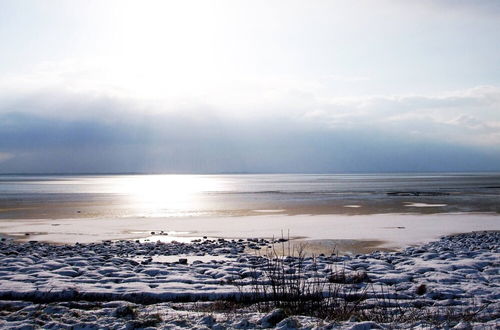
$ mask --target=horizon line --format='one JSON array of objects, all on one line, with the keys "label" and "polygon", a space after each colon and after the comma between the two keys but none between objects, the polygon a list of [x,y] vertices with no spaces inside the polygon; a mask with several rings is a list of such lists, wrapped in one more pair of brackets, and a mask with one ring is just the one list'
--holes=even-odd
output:
[{"label": "horizon line", "polygon": [[217,172],[140,172],[142,171],[132,172],[12,172],[0,173],[0,176],[15,175],[94,175],[336,175],[359,174],[442,174],[446,173],[453,174],[500,174],[500,169],[498,170],[480,170],[458,171],[373,171],[329,172],[257,172],[239,171]]}]

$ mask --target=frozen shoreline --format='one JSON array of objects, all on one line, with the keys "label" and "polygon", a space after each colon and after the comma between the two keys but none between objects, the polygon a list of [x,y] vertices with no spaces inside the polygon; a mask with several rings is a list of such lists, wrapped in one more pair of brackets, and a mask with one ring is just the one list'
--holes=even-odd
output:
[{"label": "frozen shoreline", "polygon": [[[291,237],[313,240],[336,240],[377,241],[381,243],[377,248],[389,248],[396,249],[426,243],[441,236],[465,232],[487,230],[500,230],[500,218],[499,214],[483,213],[460,213],[456,214],[384,214],[348,216],[344,215],[299,215],[295,216],[279,215],[269,215],[238,217],[196,217],[174,218],[108,218],[88,219],[84,218],[74,219],[0,219],[0,233],[12,236],[21,241],[34,240],[67,244],[100,242],[104,240],[139,239],[148,239],[152,241],[187,241],[205,236],[215,238],[235,239],[252,237],[263,238],[281,237],[282,232],[286,237],[289,231]],[[169,235],[158,235],[162,232]]]},{"label": "frozen shoreline", "polygon": [[[2,305],[9,304],[11,312],[1,314],[0,327],[14,327],[31,324],[36,321],[48,323],[28,313],[39,306],[50,310],[41,312],[57,326],[71,326],[81,324],[99,326],[105,317],[116,328],[125,327],[130,320],[116,315],[116,309],[131,304],[137,304],[139,310],[149,309],[142,303],[154,303],[162,319],[158,325],[174,327],[181,318],[190,328],[203,321],[207,314],[173,310],[172,301],[215,301],[229,298],[233,299],[242,293],[241,288],[231,284],[238,280],[248,284],[263,258],[243,252],[247,247],[265,249],[270,243],[264,240],[204,240],[190,244],[176,243],[139,243],[130,241],[69,245],[51,245],[37,242],[19,243],[3,240],[0,244],[0,297]],[[478,304],[488,306],[482,312],[482,325],[497,326],[500,307],[500,264],[500,232],[482,232],[451,236],[417,247],[411,247],[399,252],[374,252],[366,255],[305,258],[306,276],[312,276],[318,272],[325,272],[333,265],[341,265],[347,275],[366,271],[368,281],[357,285],[369,285],[375,289],[367,299],[374,298],[381,293],[375,288],[382,286],[390,288],[394,299],[430,307],[451,309],[475,308]],[[62,315],[66,315],[73,307],[63,301],[101,302],[95,312],[81,311],[91,321],[75,316],[56,321]],[[242,317],[224,320],[222,315],[215,313],[210,323],[230,328],[237,327]],[[263,315],[248,311],[244,316],[250,327],[263,327]],[[180,256],[191,256],[186,263],[161,260],[160,256]],[[319,321],[302,319],[300,324],[310,328]],[[417,288],[424,283],[426,291],[418,293]],[[341,325],[347,327],[356,325],[351,322]]]}]

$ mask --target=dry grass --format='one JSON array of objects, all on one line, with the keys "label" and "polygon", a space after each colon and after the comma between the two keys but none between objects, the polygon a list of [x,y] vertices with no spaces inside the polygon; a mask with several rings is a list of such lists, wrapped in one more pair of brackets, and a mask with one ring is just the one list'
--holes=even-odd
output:
[{"label": "dry grass", "polygon": [[[405,324],[424,321],[435,326],[443,326],[457,323],[461,321],[471,322],[480,320],[481,313],[488,307],[483,305],[475,308],[457,309],[437,309],[424,306],[419,306],[410,299],[403,301],[396,299],[397,293],[387,285],[380,285],[376,291],[366,272],[354,272],[347,273],[344,265],[337,266],[333,261],[328,272],[318,272],[317,259],[313,257],[311,261],[307,262],[302,249],[291,250],[288,240],[281,238],[278,251],[275,244],[268,252],[263,263],[255,266],[255,274],[251,278],[250,283],[246,281],[241,283],[235,282],[239,287],[246,303],[252,303],[260,311],[265,312],[275,308],[282,308],[287,315],[303,315],[315,317],[328,321],[335,321],[339,322],[348,320],[373,321],[378,323]],[[416,295],[424,295],[427,289],[425,283],[416,288]],[[306,277],[306,265],[309,271]]]}]

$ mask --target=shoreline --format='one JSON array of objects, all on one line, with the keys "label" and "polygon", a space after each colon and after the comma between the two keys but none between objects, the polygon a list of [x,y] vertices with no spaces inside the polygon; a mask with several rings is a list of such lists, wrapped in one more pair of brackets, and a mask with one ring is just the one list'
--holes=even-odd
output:
[{"label": "shoreline", "polygon": [[[272,243],[263,239],[207,240],[190,243],[171,243],[123,241],[66,245],[54,245],[37,242],[24,242],[0,241],[0,306],[4,311],[0,316],[0,326],[9,327],[29,326],[34,324],[57,327],[86,326],[92,328],[106,323],[119,328],[149,320],[153,309],[157,315],[154,326],[179,327],[181,320],[186,327],[208,326],[202,322],[210,323],[209,327],[239,328],[243,319],[246,328],[283,327],[282,322],[306,328],[322,323],[327,329],[330,324],[313,317],[287,315],[269,324],[269,315],[244,304],[238,307],[238,311],[229,312],[221,307],[221,300],[236,303],[251,293],[254,276],[266,286],[266,258],[260,255],[245,253],[247,247],[259,251],[264,250]],[[500,231],[488,231],[446,236],[432,242],[396,252],[375,252],[358,255],[304,257],[303,262],[303,276],[310,279],[336,276],[340,286],[346,286],[352,290],[365,290],[367,308],[388,294],[395,307],[415,305],[431,314],[446,311],[457,313],[477,312],[477,317],[466,322],[473,327],[496,327],[500,318],[500,288],[498,282],[500,247]],[[330,325],[344,329],[368,324],[362,320],[349,319]],[[397,327],[436,327],[421,320],[415,320]],[[296,258],[283,258],[285,269],[293,268]],[[372,327],[390,327],[394,325],[369,321]],[[452,318],[446,326],[452,327],[461,323]],[[123,313],[132,308],[138,313]],[[207,303],[208,309],[199,309]]]},{"label": "shoreline", "polygon": [[108,218],[44,219],[0,219],[0,233],[19,241],[42,241],[56,244],[87,243],[94,243],[106,240],[134,240],[170,242],[172,241],[187,242],[205,237],[213,238],[238,239],[249,237],[271,239],[289,235],[293,241],[309,243],[317,247],[323,245],[323,254],[337,242],[342,254],[346,251],[354,254],[370,252],[376,250],[394,250],[431,241],[441,236],[473,231],[490,230],[500,230],[500,216],[490,213],[422,214],[384,214],[348,216],[338,215],[323,215],[289,216],[276,214],[241,217],[202,217],[180,218]]}]

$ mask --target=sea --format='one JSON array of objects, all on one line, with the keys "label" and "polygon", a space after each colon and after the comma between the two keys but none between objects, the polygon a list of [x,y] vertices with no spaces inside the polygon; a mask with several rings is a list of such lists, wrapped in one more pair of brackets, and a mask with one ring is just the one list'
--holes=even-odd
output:
[{"label": "sea", "polygon": [[48,219],[112,217],[118,219],[124,217],[159,217],[238,216],[268,214],[353,214],[420,213],[424,214],[466,212],[500,213],[500,173],[386,173],[382,174],[247,174],[213,175],[144,174],[84,175],[0,175],[0,219]]}]

